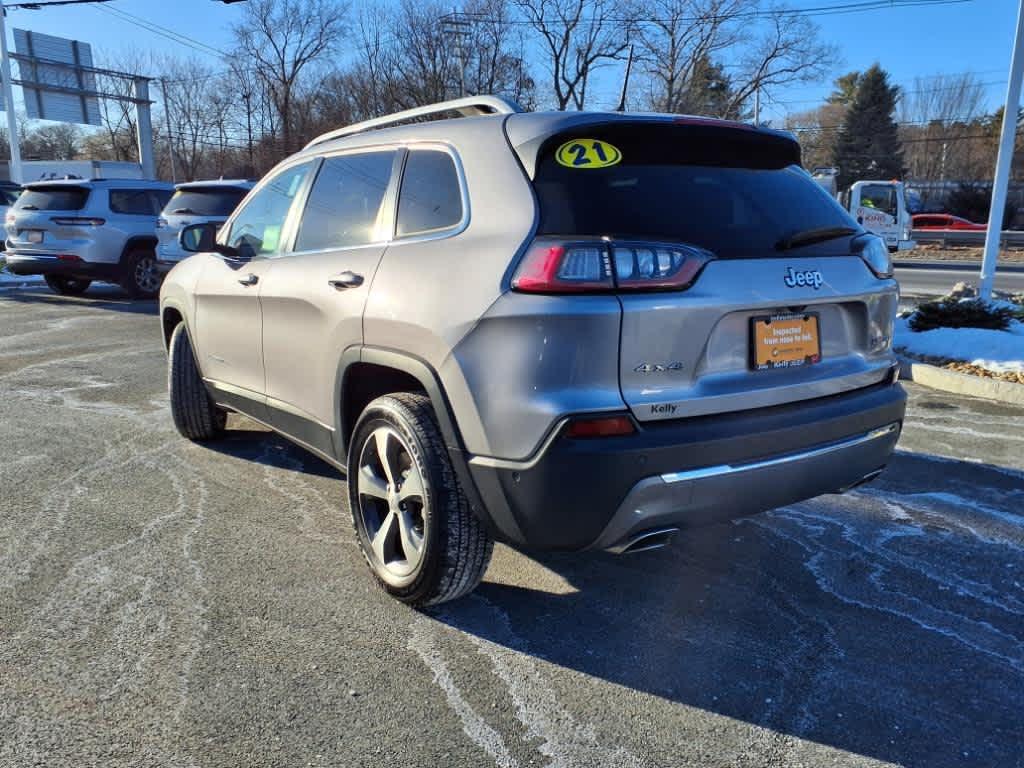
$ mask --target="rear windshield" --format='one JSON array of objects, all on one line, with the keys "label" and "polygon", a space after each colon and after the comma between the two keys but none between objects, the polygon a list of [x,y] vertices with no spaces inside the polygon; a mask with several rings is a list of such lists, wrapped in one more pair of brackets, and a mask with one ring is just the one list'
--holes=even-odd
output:
[{"label": "rear windshield", "polygon": [[247,192],[247,190],[229,187],[213,187],[201,189],[185,189],[175,191],[163,211],[164,215],[171,214],[186,214],[216,217],[228,217]]},{"label": "rear windshield", "polygon": [[[822,227],[857,226],[848,213],[794,162],[793,151],[777,139],[758,148],[759,137],[719,140],[705,129],[702,136],[646,129],[626,135],[599,134],[593,131],[579,137],[563,136],[548,142],[542,150],[534,182],[540,206],[540,234],[571,236],[603,236],[683,242],[700,246],[725,259],[776,255],[775,244],[795,232]],[[845,247],[845,241],[814,246],[825,252]],[[601,167],[605,158],[618,158],[618,163]],[[574,138],[582,139],[583,150],[569,143]]]},{"label": "rear windshield", "polygon": [[50,186],[43,188],[26,187],[21,193],[14,207],[19,210],[66,211],[81,210],[85,205],[89,195],[89,189],[77,186],[60,187]]}]

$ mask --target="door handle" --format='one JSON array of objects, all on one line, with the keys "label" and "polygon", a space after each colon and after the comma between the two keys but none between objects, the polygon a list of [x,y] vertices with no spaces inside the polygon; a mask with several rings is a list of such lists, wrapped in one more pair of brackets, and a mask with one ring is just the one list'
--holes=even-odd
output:
[{"label": "door handle", "polygon": [[258,276],[250,273],[245,277],[238,280],[238,283],[244,286],[251,286],[256,284],[259,280]]},{"label": "door handle", "polygon": [[328,280],[328,284],[340,291],[361,286],[364,281],[363,276],[350,271],[346,271]]}]

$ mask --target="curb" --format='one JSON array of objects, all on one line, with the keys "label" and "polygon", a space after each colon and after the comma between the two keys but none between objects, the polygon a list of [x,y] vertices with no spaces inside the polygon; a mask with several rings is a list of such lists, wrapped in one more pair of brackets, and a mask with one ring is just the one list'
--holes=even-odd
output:
[{"label": "curb", "polygon": [[991,379],[962,373],[900,357],[900,377],[904,380],[909,380],[927,387],[956,394],[978,397],[1024,407],[1024,385],[996,379]]}]

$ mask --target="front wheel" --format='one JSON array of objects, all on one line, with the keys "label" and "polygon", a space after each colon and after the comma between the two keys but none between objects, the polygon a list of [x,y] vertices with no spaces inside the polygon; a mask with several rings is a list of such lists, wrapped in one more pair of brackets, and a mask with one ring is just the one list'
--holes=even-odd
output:
[{"label": "front wheel", "polygon": [[172,416],[175,426],[181,435],[193,441],[205,441],[219,437],[226,428],[226,413],[212,402],[206,389],[194,357],[193,349],[184,323],[179,323],[172,333],[168,353],[168,389]]},{"label": "front wheel", "polygon": [[91,284],[91,280],[87,279],[55,275],[45,275],[44,279],[49,288],[60,295],[73,296],[82,295],[88,288]]},{"label": "front wheel", "polygon": [[121,286],[132,298],[141,299],[148,299],[155,298],[159,292],[163,277],[158,269],[154,251],[143,249],[137,249],[132,251],[127,255],[121,282]]},{"label": "front wheel", "polygon": [[453,469],[428,398],[421,394],[399,393],[378,398],[368,405],[357,423],[349,449],[348,482],[350,505],[359,545],[374,577],[385,591],[402,602],[418,607],[454,600],[472,591],[483,577],[493,552],[493,541],[471,510]]}]

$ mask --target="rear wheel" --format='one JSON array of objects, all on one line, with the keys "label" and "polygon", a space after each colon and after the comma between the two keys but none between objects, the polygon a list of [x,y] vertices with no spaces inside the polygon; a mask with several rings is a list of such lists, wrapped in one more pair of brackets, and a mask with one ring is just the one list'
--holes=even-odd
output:
[{"label": "rear wheel", "polygon": [[180,434],[193,441],[204,441],[217,438],[224,432],[226,425],[226,412],[216,406],[209,396],[201,377],[186,328],[184,323],[179,323],[173,331],[169,347],[168,368],[168,389],[173,421]]},{"label": "rear wheel", "polygon": [[403,602],[416,606],[436,604],[462,597],[478,586],[490,561],[494,543],[473,513],[456,477],[427,396],[401,392],[376,399],[367,406],[355,428],[349,451],[348,478],[350,506],[360,548],[375,578],[386,592]]},{"label": "rear wheel", "polygon": [[120,285],[132,298],[145,299],[154,298],[158,294],[163,277],[157,268],[155,253],[151,250],[143,249],[136,249],[129,252],[125,260],[124,271]]},{"label": "rear wheel", "polygon": [[77,296],[83,294],[91,284],[91,280],[87,279],[56,275],[45,275],[44,279],[49,288],[60,295]]}]

